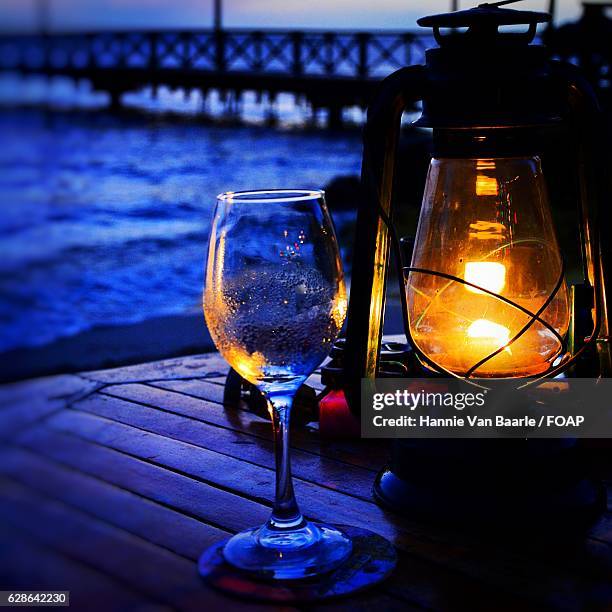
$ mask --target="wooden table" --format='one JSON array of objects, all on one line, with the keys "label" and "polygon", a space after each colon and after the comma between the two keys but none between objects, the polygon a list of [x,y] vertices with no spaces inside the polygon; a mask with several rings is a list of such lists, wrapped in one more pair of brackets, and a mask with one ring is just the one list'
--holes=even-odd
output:
[{"label": "wooden table", "polygon": [[[102,371],[52,377],[13,384],[0,388],[0,488],[0,589],[70,589],[72,606],[75,610],[158,609],[213,610],[272,609],[234,601],[207,588],[196,574],[196,560],[204,548],[234,532],[265,521],[269,512],[274,478],[270,423],[246,410],[230,409],[222,405],[223,385],[227,367],[217,353]],[[399,568],[382,587],[348,599],[308,607],[314,609],[397,610],[423,609],[446,610],[612,609],[612,516],[609,512],[581,543],[568,544],[559,533],[559,543],[528,550],[489,538],[485,541],[406,520],[380,509],[371,499],[372,480],[385,458],[385,444],[363,440],[335,442],[321,440],[315,428],[293,428],[295,488],[302,510],[310,518],[367,527],[394,541],[400,552]]]}]

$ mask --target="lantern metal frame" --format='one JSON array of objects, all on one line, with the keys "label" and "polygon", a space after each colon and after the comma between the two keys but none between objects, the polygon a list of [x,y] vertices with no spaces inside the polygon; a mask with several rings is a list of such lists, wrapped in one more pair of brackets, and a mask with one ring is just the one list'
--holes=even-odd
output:
[{"label": "lantern metal frame", "polygon": [[[608,279],[611,270],[609,253],[604,253],[598,223],[599,208],[588,203],[604,200],[609,188],[603,185],[605,149],[596,136],[601,114],[593,90],[574,66],[549,59],[543,47],[529,44],[535,34],[535,26],[548,20],[549,14],[502,9],[497,5],[482,5],[478,8],[420,19],[418,24],[434,27],[434,38],[443,46],[428,51],[427,64],[405,67],[385,79],[369,108],[364,135],[364,157],[362,169],[362,184],[365,190],[365,203],[359,210],[355,242],[361,246],[355,254],[344,356],[347,399],[353,411],[359,413],[359,380],[376,376],[381,338],[389,252],[397,266],[405,336],[418,359],[436,373],[462,379],[480,387],[487,383],[471,376],[477,368],[497,354],[492,353],[462,376],[440,366],[425,355],[411,337],[406,299],[405,274],[411,272],[445,276],[441,271],[412,268],[404,263],[399,239],[393,221],[393,197],[394,165],[402,113],[417,101],[423,102],[423,113],[415,125],[433,128],[439,134],[458,133],[466,145],[460,143],[454,155],[460,157],[462,148],[471,155],[468,132],[487,134],[494,150],[498,139],[502,149],[525,151],[524,133],[573,121],[576,140],[573,146],[581,151],[582,158],[578,161],[580,190],[580,234],[587,292],[592,292],[594,309],[591,334],[584,338],[559,338],[562,361],[536,377],[517,378],[518,386],[525,387],[565,372],[590,353],[598,353],[598,363],[590,365],[593,375],[612,375],[608,330],[610,305],[612,301]],[[513,71],[516,57],[528,59],[532,53],[535,65],[509,78],[509,84],[488,82],[484,84],[496,90],[479,102],[475,93],[466,100],[452,98],[455,108],[449,110],[440,99],[450,91],[456,91],[462,76],[446,75],[445,59],[460,52],[462,43],[468,48],[482,44],[494,44],[495,52],[507,69]],[[563,270],[554,289],[536,313],[526,312],[530,319],[508,344],[515,342],[536,321],[547,325],[540,316],[559,290],[565,270]],[[498,34],[499,41],[492,43],[499,26],[505,24],[528,23],[528,32],[519,34]],[[447,49],[449,35],[441,35],[441,28],[469,25],[467,34],[460,35]],[[521,94],[510,97],[519,107],[515,113],[508,105],[496,108],[500,97],[515,86]],[[525,312],[521,306],[481,287],[476,288]],[[526,75],[536,89],[530,92],[520,81]],[[451,282],[470,283],[458,277],[446,275]],[[583,176],[587,167],[592,168],[594,176]],[[575,349],[572,355],[566,352],[568,343]],[[472,36],[468,42],[460,36]]]},{"label": "lantern metal frame", "polygon": [[[431,27],[439,47],[427,51],[425,65],[404,67],[384,80],[370,104],[364,134],[362,177],[364,199],[358,210],[350,297],[343,355],[343,389],[352,412],[360,415],[361,379],[376,377],[378,372],[389,261],[392,255],[397,267],[406,336],[411,341],[404,276],[409,271],[447,276],[450,282],[471,283],[435,270],[423,270],[405,265],[395,225],[394,186],[396,156],[403,112],[422,101],[422,114],[414,125],[433,128],[434,151],[450,152],[450,157],[495,157],[538,154],[536,138],[549,129],[567,127],[578,192],[580,245],[585,281],[572,289],[570,332],[560,342],[560,354],[569,355],[542,375],[515,379],[522,388],[567,371],[587,377],[612,377],[612,354],[609,331],[612,303],[612,199],[607,162],[608,152],[601,134],[602,116],[593,90],[575,66],[551,60],[545,47],[531,44],[538,24],[551,20],[548,14],[499,8],[503,3],[419,19],[419,25]],[[504,520],[508,529],[529,515],[531,527],[586,525],[593,521],[605,506],[605,491],[584,472],[579,446],[571,441],[503,440],[397,440],[391,446],[390,464],[377,477],[373,490],[378,503],[397,511],[441,520]],[[412,350],[428,368],[422,375],[461,377],[469,384],[485,387],[487,379],[464,378],[433,363],[412,341]],[[562,276],[538,312],[530,313],[530,326],[538,319],[561,285]],[[499,32],[503,25],[527,25],[526,33]],[[496,299],[504,297],[474,286]],[[470,481],[465,474],[484,472]]]}]

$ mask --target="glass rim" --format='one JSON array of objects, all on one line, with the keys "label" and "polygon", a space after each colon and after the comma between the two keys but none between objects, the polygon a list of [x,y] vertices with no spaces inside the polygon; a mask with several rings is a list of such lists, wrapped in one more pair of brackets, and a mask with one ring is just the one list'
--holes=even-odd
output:
[{"label": "glass rim", "polygon": [[287,203],[300,202],[318,199],[324,199],[325,194],[324,190],[310,189],[262,189],[260,190],[252,190],[228,191],[217,195],[217,201],[233,203],[235,202],[242,203],[258,204],[277,203]]}]

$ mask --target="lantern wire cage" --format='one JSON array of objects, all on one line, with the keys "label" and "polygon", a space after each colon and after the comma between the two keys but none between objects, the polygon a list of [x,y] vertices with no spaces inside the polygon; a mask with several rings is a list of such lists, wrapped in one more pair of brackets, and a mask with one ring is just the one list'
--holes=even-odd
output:
[{"label": "lantern wire cage", "polygon": [[[389,232],[392,247],[397,266],[404,331],[408,342],[419,359],[437,373],[462,380],[474,386],[484,389],[490,389],[479,379],[475,380],[473,376],[477,369],[515,342],[537,321],[553,333],[559,344],[559,348],[549,367],[546,371],[519,384],[517,388],[520,389],[537,384],[544,379],[553,377],[566,371],[595,341],[600,325],[598,308],[594,309],[593,331],[582,346],[573,355],[568,352],[566,339],[546,321],[541,316],[560,290],[565,274],[565,266],[563,259],[560,273],[555,286],[539,309],[534,313],[513,301],[501,295],[456,276],[431,269],[404,266],[401,244],[396,229],[389,216],[380,204],[380,200],[377,196],[378,211]],[[455,282],[471,287],[489,295],[524,313],[530,318],[518,332],[502,346],[472,365],[464,375],[458,374],[438,364],[421,351],[411,334],[410,329],[406,291],[407,276],[410,272],[431,275],[448,279],[449,283],[444,287],[442,291]],[[540,241],[536,239],[524,239],[525,242]],[[598,287],[594,287],[595,295],[598,296]]]}]

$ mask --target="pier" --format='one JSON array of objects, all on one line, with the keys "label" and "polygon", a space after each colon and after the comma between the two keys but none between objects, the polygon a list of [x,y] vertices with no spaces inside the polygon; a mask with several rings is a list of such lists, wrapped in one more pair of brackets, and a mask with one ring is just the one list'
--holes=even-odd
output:
[{"label": "pier", "polygon": [[120,106],[122,94],[149,86],[155,89],[160,86],[191,92],[198,91],[204,96],[211,90],[217,90],[228,103],[239,100],[244,91],[253,91],[274,100],[279,93],[291,93],[310,105],[313,110],[328,109],[330,126],[341,123],[342,108],[354,106],[365,108],[375,85],[383,77],[402,66],[422,62],[429,40],[421,33],[406,31],[383,32],[310,30],[306,31],[226,29],[213,28],[206,30],[151,31],[110,31],[104,32],[0,35],[0,71],[27,75],[60,76],[89,81],[94,89],[107,92],[114,107]]}]

